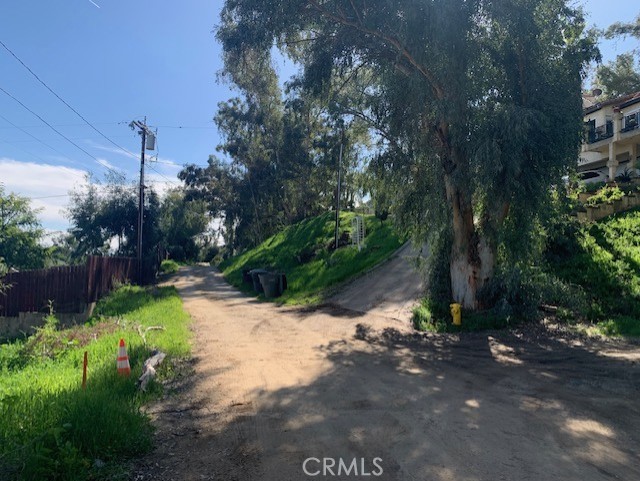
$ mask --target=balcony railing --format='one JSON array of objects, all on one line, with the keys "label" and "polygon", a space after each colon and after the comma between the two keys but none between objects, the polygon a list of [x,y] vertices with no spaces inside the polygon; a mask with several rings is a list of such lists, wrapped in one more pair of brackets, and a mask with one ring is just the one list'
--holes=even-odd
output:
[{"label": "balcony railing", "polygon": [[607,122],[603,125],[587,130],[587,139],[588,143],[592,143],[609,138],[613,136],[613,121],[605,121]]},{"label": "balcony railing", "polygon": [[635,114],[628,115],[624,117],[623,125],[620,132],[627,132],[638,128],[640,119],[639,120],[639,116],[640,112],[633,113]]}]

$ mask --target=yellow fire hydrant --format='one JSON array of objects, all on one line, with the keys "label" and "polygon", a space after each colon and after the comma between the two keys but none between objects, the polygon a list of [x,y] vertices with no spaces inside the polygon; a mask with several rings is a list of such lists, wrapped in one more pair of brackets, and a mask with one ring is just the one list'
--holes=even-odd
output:
[{"label": "yellow fire hydrant", "polygon": [[461,305],[457,303],[452,303],[451,305],[450,303],[450,308],[453,321],[453,325],[460,326],[461,324]]}]

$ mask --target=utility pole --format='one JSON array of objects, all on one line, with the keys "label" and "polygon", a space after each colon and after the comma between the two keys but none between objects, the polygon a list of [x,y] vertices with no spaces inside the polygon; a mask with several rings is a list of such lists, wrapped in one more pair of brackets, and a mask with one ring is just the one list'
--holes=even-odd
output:
[{"label": "utility pole", "polygon": [[[145,149],[154,150],[155,146],[155,136],[148,128],[146,124],[146,116],[144,122],[136,121],[132,121],[130,127],[140,129],[138,132],[141,136],[140,178],[139,183],[138,225],[137,253],[138,273],[138,277],[141,283],[143,278],[143,250],[142,246],[143,240],[144,210],[144,175]],[[150,142],[147,141],[147,136],[150,136]]]}]

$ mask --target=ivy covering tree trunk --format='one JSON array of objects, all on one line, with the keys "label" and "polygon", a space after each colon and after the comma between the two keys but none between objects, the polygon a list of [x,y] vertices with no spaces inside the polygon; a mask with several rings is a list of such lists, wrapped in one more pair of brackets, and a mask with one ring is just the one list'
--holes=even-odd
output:
[{"label": "ivy covering tree trunk", "polygon": [[554,186],[575,165],[582,136],[581,83],[586,63],[598,56],[593,33],[585,32],[582,12],[564,0],[302,0],[226,0],[217,34],[224,47],[226,72],[237,82],[247,82],[238,66],[257,58],[268,61],[274,43],[303,69],[299,83],[341,111],[344,117],[364,119],[377,134],[372,166],[394,197],[392,212],[424,241],[445,235],[448,240],[449,286],[452,299],[471,309],[487,307],[481,293],[502,267],[524,252]]}]

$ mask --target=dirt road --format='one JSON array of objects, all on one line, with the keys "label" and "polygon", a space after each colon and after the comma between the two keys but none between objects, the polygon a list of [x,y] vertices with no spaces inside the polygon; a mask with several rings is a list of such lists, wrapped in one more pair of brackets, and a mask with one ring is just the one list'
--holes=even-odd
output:
[{"label": "dirt road", "polygon": [[370,272],[340,289],[329,301],[350,310],[407,321],[411,319],[413,307],[418,304],[424,289],[423,276],[419,273],[416,260],[421,253],[408,242],[397,251],[389,260],[376,267]]},{"label": "dirt road", "polygon": [[184,269],[174,280],[194,321],[194,374],[177,387],[177,391],[150,409],[157,427],[157,449],[139,463],[133,480],[259,480],[274,481],[327,479],[459,481],[540,480],[640,480],[640,345],[629,342],[601,343],[552,333],[542,327],[518,331],[459,336],[425,336],[413,334],[401,322],[345,310],[304,311],[257,302],[228,286],[217,272],[203,266]]}]

